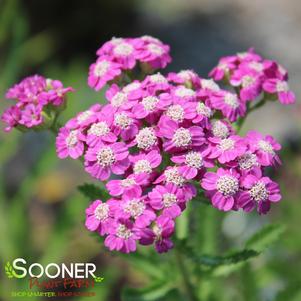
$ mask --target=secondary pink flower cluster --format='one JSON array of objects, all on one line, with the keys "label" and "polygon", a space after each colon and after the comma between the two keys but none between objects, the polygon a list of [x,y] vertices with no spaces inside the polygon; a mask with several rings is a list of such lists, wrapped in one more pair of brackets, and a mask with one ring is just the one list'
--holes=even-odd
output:
[{"label": "secondary pink flower cluster", "polygon": [[200,78],[194,71],[186,70],[178,73],[170,73],[166,77],[159,73],[147,76],[141,81],[135,80],[126,86],[120,87],[114,84],[105,92],[109,103],[103,106],[97,104],[73,118],[61,129],[57,138],[57,153],[60,158],[71,157],[75,159],[84,156],[84,168],[91,176],[101,181],[107,181],[106,186],[112,198],[107,201],[95,200],[86,211],[86,227],[91,231],[97,231],[101,236],[105,236],[105,245],[111,250],[116,250],[128,253],[136,250],[137,243],[144,245],[154,244],[157,252],[167,252],[173,245],[171,238],[174,231],[175,221],[185,209],[188,202],[197,195],[197,189],[204,189],[213,206],[224,211],[243,209],[248,212],[256,208],[260,214],[265,214],[269,210],[271,202],[278,202],[281,197],[278,185],[263,174],[267,166],[277,166],[280,162],[277,152],[281,146],[270,136],[264,136],[252,130],[244,137],[238,136],[230,123],[246,115],[246,101],[232,90],[221,89],[214,80]]},{"label": "secondary pink flower cluster", "polygon": [[65,94],[74,90],[70,87],[64,88],[60,81],[56,80],[47,79],[39,75],[35,75],[26,78],[8,90],[6,94],[6,98],[15,100],[16,104],[8,108],[0,118],[7,124],[6,131],[10,131],[13,127],[17,127],[22,130],[32,128],[36,129],[42,126],[47,126],[47,121],[52,121],[50,116],[53,111],[59,110],[59,107],[63,106],[65,99]]},{"label": "secondary pink flower cluster", "polygon": [[105,85],[122,78],[122,76],[127,76],[125,73],[131,71],[135,68],[139,68],[147,72],[148,72],[161,68],[165,68],[167,64],[171,62],[171,58],[169,54],[169,46],[164,44],[158,39],[148,36],[143,36],[139,38],[115,38],[105,43],[102,47],[97,50],[98,59],[90,67],[88,81],[90,87],[96,90],[100,90]]},{"label": "secondary pink flower cluster", "polygon": [[275,61],[264,59],[259,55],[255,53],[253,47],[246,52],[230,56],[222,57],[216,67],[208,74],[218,81],[223,80],[234,87],[239,87],[240,91],[239,95],[242,100],[247,101],[253,101],[263,92],[267,94],[269,99],[273,95],[277,97],[282,104],[291,104],[295,102],[295,94],[290,90],[287,82],[288,78],[288,72],[280,65]]}]

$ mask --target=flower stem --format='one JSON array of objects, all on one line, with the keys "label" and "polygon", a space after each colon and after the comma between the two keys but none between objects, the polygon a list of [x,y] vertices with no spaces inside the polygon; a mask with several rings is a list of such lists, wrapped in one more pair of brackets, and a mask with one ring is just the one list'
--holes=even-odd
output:
[{"label": "flower stem", "polygon": [[[248,102],[248,106],[247,110],[248,114],[256,110],[265,104],[266,100],[265,98],[262,98],[257,104],[251,107],[249,107],[249,103]],[[237,127],[237,132],[239,133],[241,129],[247,118],[245,116],[244,118],[240,118],[237,122],[236,125],[237,125],[236,129]]]},{"label": "flower stem", "polygon": [[51,126],[50,128],[49,126],[49,131],[51,131],[55,136],[57,135],[59,130],[62,126],[57,120],[57,119],[56,117],[54,121]]},{"label": "flower stem", "polygon": [[185,297],[188,298],[184,300],[193,301],[198,301],[197,297],[195,296],[194,289],[193,285],[190,280],[190,276],[189,272],[186,267],[185,264],[183,255],[179,249],[176,248],[174,249],[175,253],[175,257],[178,269],[180,274],[182,278],[183,284],[183,288],[185,295]]}]

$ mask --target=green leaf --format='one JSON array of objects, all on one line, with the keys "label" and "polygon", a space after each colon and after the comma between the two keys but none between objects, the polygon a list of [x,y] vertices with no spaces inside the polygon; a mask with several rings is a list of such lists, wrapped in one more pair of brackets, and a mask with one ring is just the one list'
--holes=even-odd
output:
[{"label": "green leaf", "polygon": [[258,252],[262,252],[263,251],[273,243],[278,240],[281,234],[285,231],[285,227],[283,225],[279,224],[269,224],[261,229],[252,236],[250,237],[246,243],[246,248],[254,250]]},{"label": "green leaf", "polygon": [[[167,276],[164,270],[165,265],[162,263],[158,263],[151,259],[137,252],[138,253],[132,253],[130,257],[126,254],[119,254],[119,257],[120,256],[128,262],[135,268],[140,271],[152,277],[152,279],[162,279]],[[158,264],[160,264],[160,268],[158,268]]]},{"label": "green leaf", "polygon": [[233,264],[243,262],[251,258],[255,257],[259,255],[259,252],[252,250],[246,250],[248,249],[240,251],[224,256],[219,256],[203,255],[198,258],[197,257],[197,261],[203,265],[211,267],[217,267],[217,266]]},{"label": "green leaf", "polygon": [[233,263],[235,264],[222,265],[218,266],[212,270],[211,275],[211,276],[218,277],[224,277],[228,276],[232,273],[236,272],[245,266],[245,265],[247,261],[241,261],[243,262]]},{"label": "green leaf", "polygon": [[292,301],[296,301],[300,300],[301,296],[301,284],[298,280],[297,282],[290,283],[289,285],[278,293],[275,299],[275,301],[288,301],[286,300]]},{"label": "green leaf", "polygon": [[172,284],[160,281],[159,281],[146,288],[135,289],[131,288],[124,288],[122,292],[122,301],[154,301],[165,300],[161,298],[165,297],[173,288],[174,288]]},{"label": "green leaf", "polygon": [[5,271],[8,278],[14,278],[14,274],[13,273],[14,271],[10,263],[11,262],[7,262],[5,266]]},{"label": "green leaf", "polygon": [[191,210],[191,206],[188,205],[188,207],[186,209],[177,220],[176,223],[176,235],[178,239],[182,240],[187,238],[189,230],[189,219]]},{"label": "green leaf", "polygon": [[94,184],[90,184],[86,183],[85,184],[78,186],[78,189],[83,195],[91,200],[94,200],[102,198],[104,195],[103,190],[95,185]]}]

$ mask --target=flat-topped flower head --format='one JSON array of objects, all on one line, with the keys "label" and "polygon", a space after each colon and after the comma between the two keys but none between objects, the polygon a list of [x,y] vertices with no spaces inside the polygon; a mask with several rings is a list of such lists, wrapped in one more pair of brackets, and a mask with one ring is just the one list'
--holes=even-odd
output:
[{"label": "flat-topped flower head", "polygon": [[6,123],[5,131],[9,131],[15,127],[23,131],[31,129],[38,130],[48,129],[52,124],[55,117],[65,104],[66,96],[67,93],[75,90],[70,87],[64,87],[62,83],[58,80],[46,79],[44,76],[36,75],[27,77],[20,82],[9,89],[6,94],[6,98],[14,100],[15,104],[4,111],[3,115],[1,116],[1,120]]},{"label": "flat-topped flower head", "polygon": [[242,182],[242,186],[245,190],[240,194],[238,201],[238,206],[244,210],[244,211],[248,212],[252,211],[256,206],[259,214],[266,214],[270,210],[270,206],[271,202],[277,202],[281,200],[280,190],[278,184],[269,179],[271,178],[252,175],[250,174],[243,178]]},{"label": "flat-topped flower head", "polygon": [[98,57],[95,63],[93,63],[90,67],[88,82],[89,86],[97,90],[101,89],[105,84],[123,77],[125,74],[124,72],[134,69],[138,64],[142,71],[150,72],[156,69],[166,67],[167,64],[171,62],[171,58],[169,54],[169,46],[164,44],[160,40],[153,38],[146,38],[143,37],[139,38],[114,38],[106,43],[98,49],[97,53]]},{"label": "flat-topped flower head", "polygon": [[85,154],[85,170],[92,176],[102,181],[107,179],[111,176],[111,172],[117,175],[120,175],[125,173],[129,166],[128,153],[129,155],[128,149],[124,143],[120,142],[117,142],[109,145],[103,144],[99,144],[93,148],[88,149]]},{"label": "flat-topped flower head", "polygon": [[216,173],[212,172],[207,172],[204,176],[201,182],[201,186],[208,192],[208,195],[211,199],[212,205],[220,210],[224,211],[228,211],[234,208],[237,198],[239,190],[239,174],[233,170],[229,169],[230,170],[219,168]]}]

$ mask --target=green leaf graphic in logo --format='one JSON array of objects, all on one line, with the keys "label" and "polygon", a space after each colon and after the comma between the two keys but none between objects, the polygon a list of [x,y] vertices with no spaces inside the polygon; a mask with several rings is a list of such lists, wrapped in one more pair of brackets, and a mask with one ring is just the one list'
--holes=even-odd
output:
[{"label": "green leaf graphic in logo", "polygon": [[8,278],[14,278],[15,276],[14,270],[10,263],[11,262],[7,262],[5,266],[5,271]]},{"label": "green leaf graphic in logo", "polygon": [[103,281],[104,279],[105,278],[98,276],[100,277],[95,276],[94,279],[95,282],[99,283]]}]

